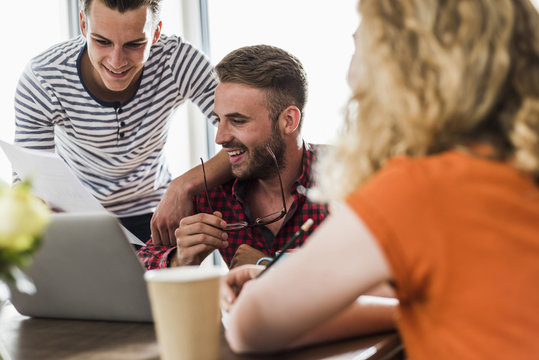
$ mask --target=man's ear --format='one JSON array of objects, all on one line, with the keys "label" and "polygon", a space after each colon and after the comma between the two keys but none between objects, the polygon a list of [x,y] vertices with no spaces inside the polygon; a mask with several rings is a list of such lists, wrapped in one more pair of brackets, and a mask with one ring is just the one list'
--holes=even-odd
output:
[{"label": "man's ear", "polygon": [[298,129],[301,119],[301,114],[300,109],[293,105],[289,105],[285,110],[283,110],[280,116],[280,121],[283,126],[282,127],[283,132],[287,135],[291,134]]},{"label": "man's ear", "polygon": [[160,36],[162,25],[162,20],[161,22],[160,20],[155,29],[154,34],[152,41],[152,45],[156,43],[158,40]]},{"label": "man's ear", "polygon": [[86,39],[87,33],[87,26],[84,15],[82,9],[79,14],[79,22],[81,33]]}]

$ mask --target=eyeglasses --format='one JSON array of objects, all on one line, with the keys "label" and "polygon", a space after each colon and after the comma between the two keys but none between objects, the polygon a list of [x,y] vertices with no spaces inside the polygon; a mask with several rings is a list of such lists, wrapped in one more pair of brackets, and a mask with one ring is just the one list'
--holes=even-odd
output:
[{"label": "eyeglasses", "polygon": [[[250,223],[243,221],[235,223],[230,223],[225,226],[225,231],[236,231],[251,227],[264,226],[275,222],[279,220],[284,217],[287,213],[287,206],[286,206],[284,190],[282,182],[276,157],[268,144],[266,144],[266,148],[272,157],[274,162],[277,173],[279,180],[282,198],[283,206],[282,210],[270,214],[262,217],[256,218],[254,222]],[[204,162],[202,158],[200,158],[203,172],[205,189],[208,205],[212,213],[214,212],[210,201],[207,184]]]}]

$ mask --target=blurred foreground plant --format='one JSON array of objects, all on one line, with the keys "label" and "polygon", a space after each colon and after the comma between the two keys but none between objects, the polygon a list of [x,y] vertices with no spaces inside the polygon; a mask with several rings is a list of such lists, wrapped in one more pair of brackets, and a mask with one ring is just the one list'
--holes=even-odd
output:
[{"label": "blurred foreground plant", "polygon": [[20,269],[28,265],[34,252],[38,249],[45,229],[50,220],[50,210],[42,201],[31,194],[31,187],[28,181],[10,186],[0,181],[0,280],[13,283],[21,291],[30,293],[36,290],[30,280],[24,275]]}]

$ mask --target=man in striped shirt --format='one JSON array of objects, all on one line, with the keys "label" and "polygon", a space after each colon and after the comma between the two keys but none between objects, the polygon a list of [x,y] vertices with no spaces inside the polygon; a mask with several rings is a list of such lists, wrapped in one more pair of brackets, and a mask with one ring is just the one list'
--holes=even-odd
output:
[{"label": "man in striped shirt", "polygon": [[[194,102],[209,119],[212,113],[214,92],[217,82],[212,66],[204,54],[179,37],[161,35],[161,22],[159,18],[159,0],[81,0],[80,25],[82,36],[56,45],[31,60],[20,78],[15,97],[16,121],[15,143],[28,148],[57,152],[66,162],[81,181],[106,209],[116,214],[124,225],[142,240],[150,239],[150,221],[152,217],[152,238],[155,244],[175,244],[174,231],[183,215],[191,213],[190,197],[203,189],[200,177],[189,172],[174,180],[170,187],[171,179],[163,152],[172,112],[187,99]],[[213,168],[211,180],[231,177],[227,156],[224,152],[207,163]]]},{"label": "man in striped shirt", "polygon": [[[147,246],[138,250],[138,255],[148,269],[173,266],[198,264],[215,249],[220,250],[227,265],[232,267],[246,263],[255,263],[262,257],[275,255],[308,218],[315,221],[311,231],[319,225],[328,213],[327,205],[310,201],[305,195],[305,190],[314,185],[313,164],[320,146],[306,144],[301,137],[302,114],[307,95],[307,79],[301,63],[294,57],[283,50],[269,46],[261,45],[241,48],[227,55],[216,67],[220,82],[216,89],[214,115],[218,124],[216,140],[229,155],[232,171],[236,178],[194,197],[194,215],[183,218],[176,232],[177,247]],[[298,246],[302,244],[308,233],[298,238]],[[206,176],[210,175],[211,170],[203,167]]]}]

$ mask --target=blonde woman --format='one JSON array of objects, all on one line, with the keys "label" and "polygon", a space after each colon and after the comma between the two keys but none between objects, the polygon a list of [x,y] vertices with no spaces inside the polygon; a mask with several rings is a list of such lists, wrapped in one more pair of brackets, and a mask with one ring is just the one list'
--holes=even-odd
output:
[{"label": "blonde woman", "polygon": [[529,0],[360,0],[361,23],[355,35],[356,49],[349,69],[349,83],[353,90],[346,127],[335,152],[322,163],[321,194],[343,202],[310,237],[305,246],[256,280],[250,281],[261,269],[250,267],[231,272],[227,278],[222,304],[231,311],[227,338],[233,350],[240,352],[273,351],[337,337],[353,335],[380,323],[374,315],[365,319],[355,299],[382,282],[392,282],[399,302],[396,319],[409,359],[531,359],[539,355],[539,185],[539,15]]}]

